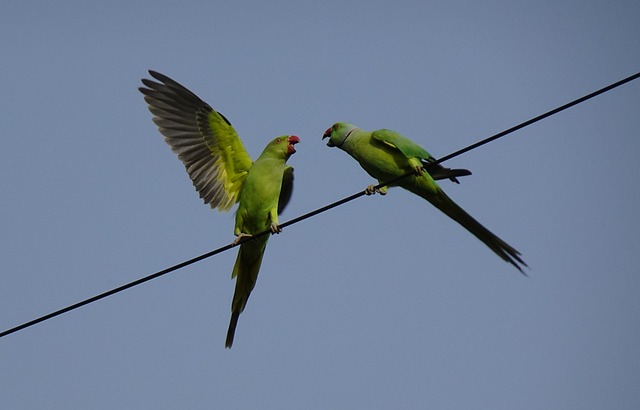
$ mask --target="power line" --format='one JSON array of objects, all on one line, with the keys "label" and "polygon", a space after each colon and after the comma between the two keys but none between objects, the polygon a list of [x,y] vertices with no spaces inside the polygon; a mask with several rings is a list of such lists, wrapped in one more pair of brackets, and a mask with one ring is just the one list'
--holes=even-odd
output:
[{"label": "power line", "polygon": [[[164,275],[228,250],[240,244],[271,233],[269,229],[242,240],[237,243],[232,243],[157,272],[142,278],[97,295],[4,331],[0,333],[0,338],[47,320],[89,304]],[[640,72],[635,74],[600,89],[517,125],[439,159],[435,161],[436,165],[493,141],[539,121],[590,99],[627,83],[640,77]],[[365,195],[367,191],[361,191],[285,222],[280,225],[282,229],[344,204]],[[392,184],[414,173],[410,172],[394,179],[377,185],[376,190]]]},{"label": "power line", "polygon": [[481,141],[439,159],[436,163],[440,163],[479,147],[495,140],[532,124],[553,115],[572,107],[597,96],[627,83],[640,77],[640,72],[637,73],[600,89],[545,113],[485,139]]}]

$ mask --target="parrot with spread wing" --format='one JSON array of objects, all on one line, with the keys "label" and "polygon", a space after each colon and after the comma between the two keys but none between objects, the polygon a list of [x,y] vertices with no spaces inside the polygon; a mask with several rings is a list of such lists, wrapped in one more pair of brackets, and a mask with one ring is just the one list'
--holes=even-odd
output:
[{"label": "parrot with spread wing", "polygon": [[225,344],[226,348],[231,348],[239,315],[244,309],[255,285],[268,239],[268,234],[248,241],[248,237],[269,230],[273,233],[280,233],[278,216],[290,200],[293,186],[293,168],[285,164],[289,157],[296,152],[294,145],[301,141],[296,135],[286,135],[275,138],[268,144],[255,162],[248,155],[237,132],[226,118],[189,90],[167,76],[150,70],[150,75],[157,81],[142,79],[144,86],[139,88],[158,127],[165,140],[183,163],[198,193],[205,203],[221,211],[227,211],[239,202],[235,217],[235,244],[241,244],[231,276],[236,282],[232,305],[232,313]]},{"label": "parrot with spread wing", "polygon": [[[381,183],[385,183],[407,174],[412,174],[393,183],[423,198],[464,227],[486,245],[502,259],[516,267],[523,274],[522,266],[527,266],[520,256],[518,251],[488,230],[448,197],[435,181],[445,178],[458,183],[457,177],[466,176],[472,174],[467,170],[446,168],[436,163],[436,159],[419,145],[394,131],[382,129],[371,132],[363,130],[351,124],[339,122],[326,130],[322,139],[329,138],[327,146],[340,148],[359,162],[366,172]],[[378,192],[384,196],[387,192],[387,185],[377,190],[373,184],[367,187],[367,194]]]}]

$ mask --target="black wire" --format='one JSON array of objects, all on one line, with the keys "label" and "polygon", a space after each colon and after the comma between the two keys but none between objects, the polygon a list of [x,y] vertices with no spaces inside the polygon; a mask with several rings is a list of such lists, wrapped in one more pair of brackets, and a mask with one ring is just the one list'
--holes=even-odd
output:
[{"label": "black wire", "polygon": [[538,116],[492,136],[481,141],[446,156],[436,161],[436,163],[440,163],[479,147],[504,136],[560,112],[583,102],[613,89],[627,83],[640,77],[640,72],[635,74],[591,93]]},{"label": "black wire", "polygon": [[[547,112],[487,138],[434,161],[433,164],[439,164],[467,152],[507,135],[523,128],[541,120],[565,110],[583,102],[613,89],[627,83],[640,77],[640,72],[593,92]],[[375,187],[380,188],[387,185],[390,185],[415,173],[412,171]]]},{"label": "black wire", "polygon": [[[0,333],[0,338],[86,305],[159,277],[230,249],[240,244],[271,233],[271,230],[266,230],[250,237],[244,238],[236,243],[232,243],[147,276],[66,307],[7,330]],[[545,113],[485,139],[439,159],[434,163],[441,163],[495,140],[576,105],[640,77],[640,72],[628,77]],[[285,222],[280,225],[281,229],[287,227],[346,203],[365,195],[367,191],[362,191]],[[392,184],[415,173],[411,172],[375,186],[376,190]]]},{"label": "black wire", "polygon": [[209,257],[225,251],[235,246],[235,244],[230,244],[225,246],[178,264],[142,278],[113,289],[100,294],[69,306],[46,315],[30,321],[0,333],[0,337],[5,336],[62,314],[99,300],[151,280]]}]

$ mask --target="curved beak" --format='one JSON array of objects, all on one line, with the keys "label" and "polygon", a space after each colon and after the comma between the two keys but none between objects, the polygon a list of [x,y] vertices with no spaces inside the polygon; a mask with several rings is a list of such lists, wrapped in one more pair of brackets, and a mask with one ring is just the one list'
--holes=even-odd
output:
[{"label": "curved beak", "polygon": [[332,127],[331,127],[327,129],[323,135],[322,139],[329,138],[329,140],[326,145],[330,147],[336,146],[331,142]]},{"label": "curved beak", "polygon": [[288,146],[288,152],[290,155],[296,152],[294,145],[300,142],[300,138],[294,135],[290,135],[287,140],[289,145]]}]

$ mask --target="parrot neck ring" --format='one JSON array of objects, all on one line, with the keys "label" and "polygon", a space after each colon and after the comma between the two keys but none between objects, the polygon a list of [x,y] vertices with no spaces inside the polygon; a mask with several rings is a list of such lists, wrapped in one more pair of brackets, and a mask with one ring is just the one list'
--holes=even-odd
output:
[{"label": "parrot neck ring", "polygon": [[335,144],[336,147],[341,147],[352,133],[353,132],[357,129],[355,128],[354,128],[349,131],[339,144]]}]

